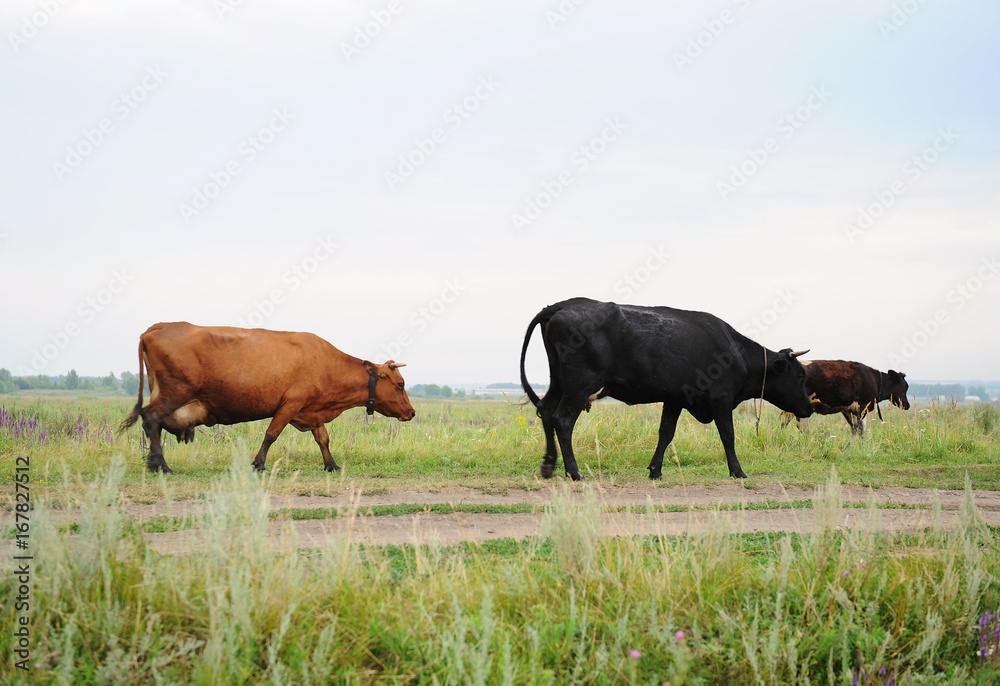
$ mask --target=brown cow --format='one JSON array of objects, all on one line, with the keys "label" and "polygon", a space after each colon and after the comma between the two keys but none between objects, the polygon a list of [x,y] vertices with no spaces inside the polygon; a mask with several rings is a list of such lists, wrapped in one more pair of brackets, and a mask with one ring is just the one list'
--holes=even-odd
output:
[{"label": "brown cow", "polygon": [[[815,413],[824,415],[842,413],[847,420],[854,435],[863,435],[865,416],[872,411],[878,411],[878,403],[887,400],[904,410],[909,410],[908,387],[904,373],[891,370],[885,373],[858,362],[839,360],[812,360],[805,363],[805,386]],[[792,418],[786,414],[786,423]]]},{"label": "brown cow", "polygon": [[[340,471],[329,450],[329,437],[325,424],[352,407],[366,406],[368,411],[407,421],[415,417],[397,364],[390,360],[380,366],[345,354],[315,334],[226,327],[202,327],[183,322],[153,324],[139,339],[139,389],[137,405],[119,427],[119,433],[130,427],[141,417],[143,429],[151,444],[147,464],[149,471],[173,473],[164,460],[160,430],[165,429],[183,442],[192,442],[196,425],[230,424],[272,418],[253,464],[255,470],[263,472],[268,450],[288,423],[301,431],[311,431],[322,453],[326,471]],[[143,407],[144,368],[149,373],[150,403]]]}]

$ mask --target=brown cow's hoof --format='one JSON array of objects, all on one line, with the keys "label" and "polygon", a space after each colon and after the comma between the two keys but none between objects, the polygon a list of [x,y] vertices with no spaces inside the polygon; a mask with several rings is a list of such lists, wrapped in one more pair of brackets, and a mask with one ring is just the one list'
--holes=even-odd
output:
[{"label": "brown cow's hoof", "polygon": [[341,472],[341,467],[335,464],[333,465],[325,465],[324,470],[327,472]]},{"label": "brown cow's hoof", "polygon": [[168,467],[164,461],[159,463],[147,463],[147,468],[150,472],[155,473],[174,474],[173,470]]},{"label": "brown cow's hoof", "polygon": [[541,467],[541,476],[546,479],[551,479],[554,474],[555,466],[549,464],[543,463]]},{"label": "brown cow's hoof", "polygon": [[259,465],[256,463],[252,463],[252,467],[254,471],[258,473],[262,473],[265,472],[265,466],[263,465]]}]

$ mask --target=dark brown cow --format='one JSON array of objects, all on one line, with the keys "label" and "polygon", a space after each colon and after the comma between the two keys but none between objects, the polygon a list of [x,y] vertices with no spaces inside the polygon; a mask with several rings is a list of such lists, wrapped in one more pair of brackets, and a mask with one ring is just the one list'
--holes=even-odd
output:
[{"label": "dark brown cow", "polygon": [[[878,403],[887,400],[904,410],[909,410],[908,387],[904,373],[891,370],[882,372],[858,362],[839,360],[811,360],[803,363],[805,368],[805,386],[815,413],[827,415],[838,413],[843,413],[854,435],[863,435],[865,417],[869,412],[878,411]],[[789,422],[791,417],[786,415]]]},{"label": "dark brown cow", "polygon": [[[122,433],[141,417],[143,429],[151,444],[147,464],[149,471],[172,473],[163,456],[160,430],[165,429],[183,442],[193,441],[195,426],[236,423],[272,418],[252,466],[258,471],[264,470],[268,449],[288,423],[301,431],[311,431],[320,448],[327,472],[341,470],[329,452],[329,437],[325,424],[349,409],[360,406],[406,422],[416,415],[409,401],[399,367],[391,360],[379,365],[347,355],[314,334],[228,327],[202,327],[183,322],[153,324],[139,339],[139,392],[136,406],[118,429]],[[143,408],[144,369],[149,374],[150,402]]]}]

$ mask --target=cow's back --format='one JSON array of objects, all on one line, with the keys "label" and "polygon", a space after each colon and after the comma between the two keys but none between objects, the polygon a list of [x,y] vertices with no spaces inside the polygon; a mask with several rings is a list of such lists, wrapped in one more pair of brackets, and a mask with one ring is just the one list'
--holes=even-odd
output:
[{"label": "cow's back", "polygon": [[151,402],[162,394],[168,395],[175,405],[195,399],[207,408],[216,421],[224,423],[271,416],[283,398],[290,393],[307,396],[321,387],[332,370],[327,369],[338,351],[332,345],[313,334],[227,327],[202,327],[183,322],[154,324],[142,336],[143,352],[151,382]]}]

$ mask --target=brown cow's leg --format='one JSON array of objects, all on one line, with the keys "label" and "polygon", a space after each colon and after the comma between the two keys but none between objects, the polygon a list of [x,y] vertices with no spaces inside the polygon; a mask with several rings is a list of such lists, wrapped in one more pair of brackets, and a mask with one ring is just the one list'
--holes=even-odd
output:
[{"label": "brown cow's leg", "polygon": [[282,431],[301,408],[300,406],[293,407],[285,406],[280,408],[271,421],[267,429],[261,446],[252,464],[256,471],[261,472],[265,471],[265,465],[268,451],[271,445],[275,442]]},{"label": "brown cow's leg", "polygon": [[323,458],[326,471],[331,472],[335,471],[338,472],[342,470],[336,463],[329,450],[329,434],[324,424],[312,430],[313,435],[320,448]]},{"label": "brown cow's leg", "polygon": [[162,439],[162,422],[156,412],[150,412],[148,408],[141,412],[143,429],[150,443],[150,450],[147,460],[147,467],[150,472],[174,473],[168,466],[163,456]]}]

